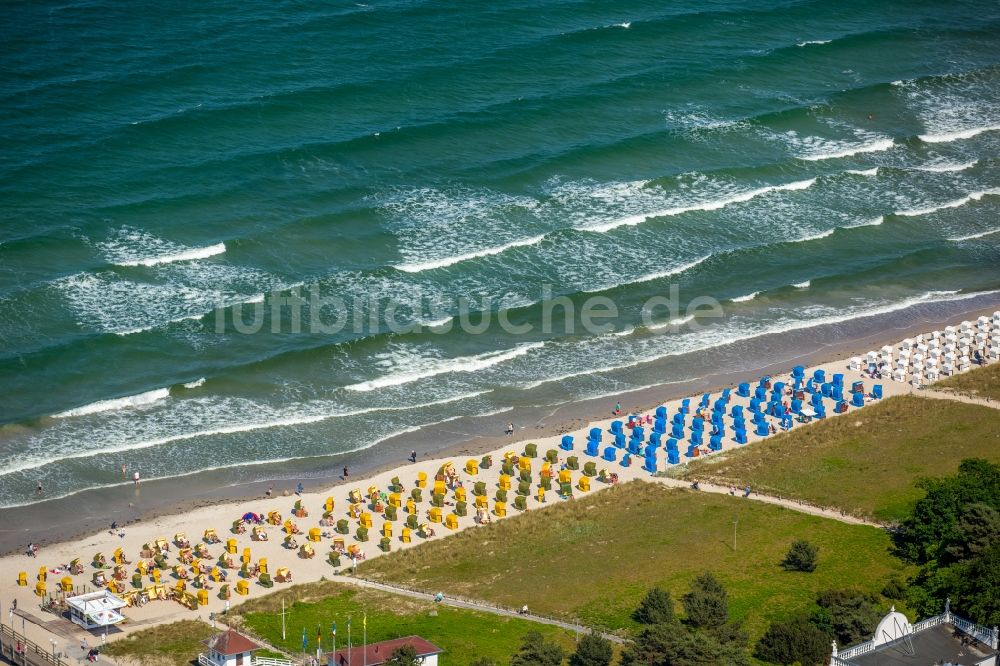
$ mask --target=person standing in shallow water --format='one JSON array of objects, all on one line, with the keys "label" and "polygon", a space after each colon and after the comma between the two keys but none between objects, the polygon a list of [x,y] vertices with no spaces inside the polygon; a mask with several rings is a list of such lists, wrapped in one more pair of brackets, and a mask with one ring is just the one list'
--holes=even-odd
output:
[{"label": "person standing in shallow water", "polygon": [[346,479],[348,478],[348,467],[346,466],[344,466],[343,471],[343,478]]}]

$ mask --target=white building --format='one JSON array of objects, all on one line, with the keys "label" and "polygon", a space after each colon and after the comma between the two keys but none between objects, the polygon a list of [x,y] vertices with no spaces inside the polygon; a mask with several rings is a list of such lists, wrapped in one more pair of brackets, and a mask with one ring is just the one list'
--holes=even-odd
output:
[{"label": "white building", "polygon": [[231,628],[226,631],[204,641],[208,651],[199,654],[198,661],[201,666],[293,666],[294,662],[283,659],[254,657],[253,652],[262,648],[258,643]]},{"label": "white building", "polygon": [[880,622],[871,641],[839,651],[834,642],[830,666],[928,666],[934,664],[949,664],[967,666],[1000,666],[998,658],[998,629],[983,627],[950,613],[950,604],[946,602],[944,613],[911,625],[903,614],[892,609]]},{"label": "white building", "polygon": [[126,619],[118,610],[127,606],[126,602],[107,589],[66,598],[66,602],[70,610],[70,619],[75,623],[88,630],[111,626]]}]

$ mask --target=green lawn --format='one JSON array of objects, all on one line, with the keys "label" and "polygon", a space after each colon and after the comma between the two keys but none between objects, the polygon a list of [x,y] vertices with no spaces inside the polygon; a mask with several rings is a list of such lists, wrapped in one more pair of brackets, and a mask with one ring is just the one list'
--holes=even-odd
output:
[{"label": "green lawn", "polygon": [[931,387],[935,390],[947,390],[974,397],[1000,401],[1000,364],[995,363],[983,368],[976,368],[964,373],[947,378],[937,382]]},{"label": "green lawn", "polygon": [[156,626],[132,634],[125,638],[109,642],[102,650],[103,654],[146,665],[161,664],[170,664],[176,666],[186,666],[197,660],[198,655],[204,648],[201,642],[218,632],[209,625],[199,620],[184,620],[168,624]]},{"label": "green lawn", "polygon": [[[348,616],[352,618],[352,643],[360,646],[363,636],[363,618],[367,613],[367,640],[371,642],[415,634],[423,637],[445,650],[439,659],[444,666],[465,666],[479,656],[491,657],[499,663],[507,663],[527,632],[536,631],[559,642],[568,652],[573,649],[575,635],[561,629],[524,620],[453,608],[404,596],[325,581],[290,587],[260,598],[247,601],[231,611],[253,633],[294,655],[302,653],[302,633],[305,628],[309,651],[314,654],[316,649],[317,626],[322,628],[324,651],[332,647],[331,624],[336,621],[338,647],[346,647]],[[286,603],[286,639],[281,639],[281,601]]]},{"label": "green lawn", "polygon": [[721,456],[715,456],[690,463],[682,476],[742,487],[748,484],[762,493],[798,498],[825,507],[836,507],[853,514],[893,522],[900,520],[924,493],[913,485],[918,477],[952,475],[963,458],[980,457],[1000,461],[1000,410],[954,401],[905,396],[898,396],[849,414],[784,433]]},{"label": "green lawn", "polygon": [[[519,607],[526,602],[533,611],[581,620],[587,624],[615,630],[634,628],[630,613],[651,585],[660,584],[679,600],[696,574],[711,570],[729,588],[733,615],[744,620],[754,637],[762,633],[770,619],[788,616],[808,608],[819,590],[855,585],[878,593],[888,576],[902,572],[904,566],[888,554],[888,534],[876,528],[850,525],[740,498],[666,488],[655,483],[632,482],[541,510],[527,513],[364,563],[358,568],[360,576]],[[785,572],[778,564],[795,538],[806,538],[820,547],[820,566],[813,574]],[[736,552],[733,548],[734,520],[738,520]]]}]

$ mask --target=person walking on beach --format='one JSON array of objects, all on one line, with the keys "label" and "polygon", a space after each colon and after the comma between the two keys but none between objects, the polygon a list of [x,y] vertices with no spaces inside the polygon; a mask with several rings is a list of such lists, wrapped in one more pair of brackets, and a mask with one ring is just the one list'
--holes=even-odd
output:
[{"label": "person walking on beach", "polygon": [[410,455],[410,459],[412,463],[416,463],[417,461],[417,454],[416,450],[412,450]]},{"label": "person walking on beach", "polygon": [[615,411],[613,412],[615,416],[621,416],[622,414],[622,403],[616,401],[615,406]]},{"label": "person walking on beach", "polygon": [[138,488],[140,484],[140,473],[136,470],[133,475],[134,485]]},{"label": "person walking on beach", "polygon": [[121,468],[122,476],[123,480],[127,479],[127,467],[125,463],[122,463]]},{"label": "person walking on beach", "polygon": [[514,425],[512,422],[507,425],[506,431],[506,435],[510,436],[513,435],[514,431]]},{"label": "person walking on beach", "polygon": [[301,495],[304,490],[303,484],[300,481],[297,486],[296,493],[296,495]]},{"label": "person walking on beach", "polygon": [[343,471],[343,478],[346,479],[348,478],[348,467],[346,466],[344,466]]}]

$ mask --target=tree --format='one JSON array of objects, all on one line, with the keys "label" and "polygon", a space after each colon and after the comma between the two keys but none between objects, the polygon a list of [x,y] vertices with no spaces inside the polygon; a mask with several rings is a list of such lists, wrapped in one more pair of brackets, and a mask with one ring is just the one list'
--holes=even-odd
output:
[{"label": "tree", "polygon": [[510,666],[561,666],[564,656],[562,648],[555,643],[547,642],[541,634],[533,631],[524,636],[520,650],[511,658]]},{"label": "tree", "polygon": [[609,666],[612,659],[613,653],[611,642],[597,634],[591,633],[583,636],[580,640],[575,651],[569,658],[569,666]]},{"label": "tree", "polygon": [[410,645],[402,645],[394,650],[390,655],[387,663],[391,666],[418,666],[421,662],[418,660],[416,651],[414,647]]},{"label": "tree", "polygon": [[868,640],[872,637],[875,629],[883,614],[879,607],[879,600],[873,595],[854,590],[828,590],[819,595],[817,602],[820,608],[810,618],[812,623],[822,631],[831,636],[841,645],[851,645]]},{"label": "tree", "polygon": [[726,623],[728,619],[728,597],[726,591],[711,573],[706,572],[695,579],[689,592],[683,596],[682,601],[689,624],[696,628],[718,627]]},{"label": "tree", "polygon": [[742,648],[720,642],[713,634],[705,631],[691,631],[676,625],[657,624],[646,627],[636,638],[633,644],[624,651],[622,657],[622,666],[745,666],[749,663],[748,656]]},{"label": "tree", "polygon": [[633,613],[633,620],[646,625],[670,623],[674,621],[674,605],[670,594],[658,586],[654,586],[647,594]]},{"label": "tree", "polygon": [[803,616],[788,621],[772,623],[756,645],[753,655],[760,660],[783,665],[799,663],[805,666],[812,666],[825,663],[830,651],[830,641],[828,636]]},{"label": "tree", "polygon": [[809,572],[814,571],[817,565],[817,560],[818,548],[805,540],[799,539],[792,544],[782,563],[783,568],[787,570]]},{"label": "tree", "polygon": [[937,559],[942,550],[948,546],[959,542],[958,524],[968,505],[981,503],[1000,511],[1000,466],[981,459],[963,459],[955,476],[935,479],[922,479],[916,484],[927,492],[917,503],[910,516],[902,522],[900,528],[894,535],[895,545],[900,556],[914,562],[922,564]]}]

